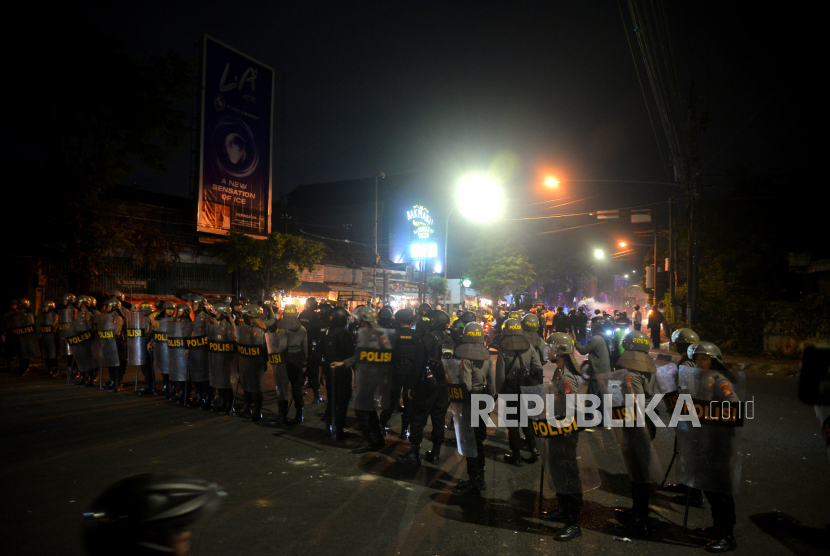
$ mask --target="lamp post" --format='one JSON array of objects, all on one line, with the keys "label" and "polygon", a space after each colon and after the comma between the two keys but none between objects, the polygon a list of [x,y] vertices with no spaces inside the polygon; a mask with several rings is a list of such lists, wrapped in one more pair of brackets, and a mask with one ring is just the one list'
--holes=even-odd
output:
[{"label": "lamp post", "polygon": [[376,287],[376,269],[379,257],[378,252],[378,178],[385,178],[385,173],[381,171],[375,174],[375,204],[374,227],[374,251],[373,272],[372,276],[373,284],[373,291],[372,302],[375,302],[377,290]]},{"label": "lamp post", "polygon": [[447,260],[448,238],[448,228],[450,216],[457,207],[457,205],[453,205],[447,215],[445,226],[445,232],[444,255],[444,262],[443,260],[444,268],[444,278],[447,279]]}]

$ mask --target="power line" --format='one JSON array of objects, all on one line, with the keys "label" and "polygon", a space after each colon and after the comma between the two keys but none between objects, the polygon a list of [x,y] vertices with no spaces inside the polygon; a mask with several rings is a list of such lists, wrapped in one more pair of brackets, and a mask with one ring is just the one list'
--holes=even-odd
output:
[{"label": "power line", "polygon": [[562,229],[543,232],[539,234],[546,234],[555,233],[572,230],[587,227],[605,224],[609,223],[609,221],[600,222],[589,224]]}]

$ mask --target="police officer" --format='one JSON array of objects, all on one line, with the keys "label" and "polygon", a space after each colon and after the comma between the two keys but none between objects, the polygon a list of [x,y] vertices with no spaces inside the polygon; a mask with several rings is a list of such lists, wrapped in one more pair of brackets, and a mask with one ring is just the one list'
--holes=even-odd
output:
[{"label": "police officer", "polygon": [[416,319],[413,327],[416,331],[419,337],[422,337],[430,332],[429,315],[433,309],[429,303],[421,303],[416,312]]},{"label": "police officer", "polygon": [[[148,343],[152,337],[153,324],[159,315],[161,305],[159,301],[154,305],[148,302],[142,302],[139,308],[140,313],[143,315],[141,321],[141,327]],[[152,355],[144,358],[144,363],[141,367],[141,371],[144,378],[144,388],[138,392],[140,396],[154,396],[159,394],[155,386],[155,372]]]},{"label": "police officer", "polygon": [[[69,329],[72,323],[76,319],[77,310],[74,306],[76,299],[76,295],[69,293],[65,293],[61,298],[61,305],[58,311],[58,339],[61,351],[59,352],[63,354],[66,350],[64,346],[65,339],[68,335]],[[70,354],[66,354],[66,367],[69,377],[74,378],[74,356]],[[71,378],[67,378],[68,383]]]},{"label": "police officer", "polygon": [[86,553],[90,556],[161,554],[185,556],[189,553],[191,530],[196,523],[215,513],[225,493],[215,484],[200,479],[176,475],[142,474],[129,477],[108,487],[92,504],[84,515],[84,542]]},{"label": "police officer", "polygon": [[[156,302],[156,307],[159,312],[157,316],[151,320],[152,327],[150,337],[148,344],[148,350],[151,354],[154,352],[155,346],[161,342],[165,342],[163,349],[166,349],[166,340],[159,339],[167,334],[159,334],[159,325],[163,322],[168,322],[175,318],[176,312],[176,307],[172,302],[156,301]],[[177,384],[171,386],[169,376],[169,369],[157,369],[162,373],[163,383],[162,395],[168,400],[177,393]]]},{"label": "police officer", "polygon": [[58,376],[56,334],[58,330],[58,317],[55,311],[55,302],[46,300],[41,305],[41,311],[37,318],[37,327],[40,337],[40,347],[45,367],[43,374],[51,376]]},{"label": "police officer", "polygon": [[530,343],[532,348],[537,351],[541,364],[544,364],[547,360],[541,348],[544,342],[539,334],[540,322],[536,314],[528,313],[522,317],[521,322],[523,331],[525,335]]},{"label": "police officer", "polygon": [[394,319],[397,326],[393,343],[392,356],[393,371],[392,382],[392,391],[389,405],[380,414],[380,425],[385,431],[393,413],[398,406],[399,400],[403,399],[403,406],[399,408],[402,413],[400,436],[403,437],[407,435],[411,418],[411,400],[405,395],[404,386],[410,373],[417,352],[419,348],[419,339],[412,329],[412,325],[415,317],[414,311],[408,307],[395,312]]},{"label": "police officer", "polygon": [[[484,346],[484,329],[476,322],[471,322],[465,325],[461,343],[456,347],[454,353],[456,357],[462,359],[462,377],[470,394],[486,394],[495,399],[497,395],[495,381],[495,368],[488,349]],[[479,417],[479,421],[473,426],[477,450],[477,457],[466,457],[468,479],[459,481],[452,491],[456,494],[466,496],[478,495],[487,488],[484,476],[486,458],[484,454],[483,444],[487,435],[487,425],[483,418]]]},{"label": "police officer", "polygon": [[309,387],[312,391],[312,404],[322,403],[322,398],[320,398],[320,384],[319,380],[320,370],[320,353],[318,346],[320,339],[320,333],[321,325],[320,318],[317,312],[318,306],[317,300],[310,296],[305,303],[304,309],[299,315],[299,319],[304,329],[306,330],[308,351],[306,355],[307,364],[305,374],[305,379]]},{"label": "police officer", "polygon": [[18,299],[13,299],[9,301],[9,310],[2,316],[3,347],[4,366],[9,369],[12,365],[15,354],[14,336],[13,332],[14,326],[13,320],[18,311]]},{"label": "police officer", "polygon": [[609,341],[613,333],[613,326],[607,323],[604,317],[599,315],[592,318],[591,330],[592,338],[583,346],[575,343],[574,349],[582,355],[588,354],[589,372],[588,394],[600,396],[601,402],[597,410],[603,412],[602,398],[596,376],[600,374],[611,372],[611,368]]},{"label": "police officer", "polygon": [[[617,362],[617,368],[623,368],[629,371],[632,377],[631,392],[636,395],[644,395],[645,407],[649,405],[657,391],[656,370],[654,362],[649,355],[649,338],[645,333],[638,331],[632,331],[623,340],[624,352]],[[628,536],[647,536],[652,532],[648,522],[649,504],[652,484],[648,482],[632,482],[631,486],[633,507],[631,511],[622,512],[631,518],[623,528]],[[646,419],[646,428],[652,440],[656,434],[656,427],[650,419]],[[633,455],[648,458],[648,454],[641,453]]]},{"label": "police officer", "polygon": [[[734,497],[730,492],[717,492],[706,489],[705,494],[711,506],[713,521],[713,527],[694,529],[697,534],[713,540],[705,547],[706,551],[717,553],[736,550],[737,546],[733,531],[736,520],[736,513]],[[688,357],[694,361],[694,366],[704,371],[716,371],[713,380],[713,390],[721,402],[740,402],[735,393],[734,384],[736,380],[724,366],[722,353],[716,345],[710,342],[698,342],[688,347]]]},{"label": "police officer", "polygon": [[[244,324],[238,324],[238,329],[246,329],[249,334],[251,344],[243,347],[243,340],[240,336],[241,331],[237,330],[237,338],[239,358],[240,381],[243,386],[244,398],[244,405],[238,415],[243,418],[250,417],[253,422],[262,421],[262,416],[261,412],[263,400],[263,382],[267,359],[267,351],[265,347],[265,334],[267,327],[263,319],[265,311],[257,304],[248,304],[245,308]],[[250,356],[242,352],[242,348],[257,350],[260,353]]]},{"label": "police officer", "polygon": [[[497,380],[500,384],[498,390],[499,394],[522,394],[521,386],[542,385],[542,366],[538,351],[530,344],[519,320],[510,317],[503,323],[501,344],[498,353],[496,365]],[[529,423],[525,427],[517,426],[508,427],[509,444],[512,453],[504,455],[504,461],[520,468],[523,464],[521,450],[524,446],[531,451],[534,462],[539,454],[532,428]],[[506,407],[516,407],[517,420],[521,414],[522,406],[520,401],[504,403]],[[523,444],[522,432],[525,438]]]},{"label": "police officer", "polygon": [[[234,392],[231,386],[230,375],[231,371],[226,363],[224,366],[211,373],[210,386],[216,389],[217,393],[216,399],[212,403],[212,411],[221,415],[234,414],[233,402]],[[233,342],[235,337],[233,314],[231,307],[223,303],[219,303],[214,306],[215,314],[211,319],[210,324],[221,327],[219,334],[220,338],[213,338],[224,343]]]},{"label": "police officer", "polygon": [[332,431],[337,441],[345,439],[344,429],[349,401],[352,393],[352,371],[343,363],[355,353],[355,343],[353,337],[346,329],[349,318],[349,313],[345,308],[337,306],[330,310],[328,327],[323,339],[323,360],[325,364],[327,396],[327,408],[326,412],[330,415]]},{"label": "police officer", "polygon": [[207,335],[206,326],[212,319],[206,299],[201,294],[190,299],[193,317],[193,326],[188,348],[188,368],[189,378],[193,382],[194,402],[202,410],[210,410],[215,394],[214,390],[210,387],[207,356],[208,352],[207,345]]},{"label": "police officer", "polygon": [[406,384],[407,396],[413,401],[410,426],[410,452],[397,458],[398,462],[413,465],[421,465],[420,450],[427,419],[431,419],[432,427],[431,440],[433,449],[424,456],[431,463],[438,462],[444,438],[445,417],[449,407],[449,397],[445,373],[441,362],[444,357],[453,357],[455,345],[448,333],[449,317],[444,311],[432,310],[427,317],[421,319],[422,324],[428,319],[430,331],[421,337],[421,349],[417,351],[409,378]]},{"label": "police officer", "polygon": [[19,365],[18,371],[21,376],[25,376],[29,371],[30,357],[37,356],[38,348],[38,337],[36,327],[35,317],[31,310],[31,304],[29,300],[25,298],[19,298],[17,302],[17,311],[13,318],[13,328],[12,332],[15,338]]},{"label": "police officer", "polygon": [[554,331],[557,332],[572,334],[573,332],[570,319],[568,317],[564,312],[564,306],[558,306],[555,314],[552,320],[553,324]]},{"label": "police officer", "polygon": [[[77,311],[76,316],[76,321],[80,319],[85,319],[89,324],[88,329],[93,330],[94,328],[93,323],[95,323],[96,317],[96,312],[94,309],[96,301],[94,297],[86,295],[81,295],[77,297],[76,304]],[[97,370],[93,370],[81,373],[80,380],[75,384],[79,386],[90,387],[95,386],[95,382],[97,375]]]},{"label": "police officer", "polygon": [[303,384],[304,369],[307,363],[308,339],[306,331],[299,319],[299,311],[295,305],[287,305],[283,311],[283,318],[277,322],[278,328],[285,331],[287,335],[288,345],[286,353],[286,365],[295,408],[295,418],[288,421],[288,402],[284,401],[277,402],[282,422],[286,424],[298,424],[304,422],[304,407]]},{"label": "police officer", "polygon": [[318,359],[316,364],[319,368],[318,381],[321,385],[325,384],[327,392],[326,409],[320,419],[331,426],[331,414],[329,408],[328,398],[331,386],[328,380],[330,374],[330,370],[326,361],[323,347],[325,342],[325,338],[329,331],[331,324],[330,318],[332,307],[326,300],[318,305],[317,312],[317,316],[319,320],[319,330],[317,346]]},{"label": "police officer", "polygon": [[[122,350],[117,348],[118,340],[124,333],[126,323],[118,311],[119,301],[114,298],[109,298],[102,304],[101,319],[102,324],[107,321],[107,328],[112,330],[114,337],[111,341],[115,344],[119,355]],[[122,382],[123,377],[121,373],[122,369],[120,365],[120,356],[118,359],[119,365],[111,365],[107,367],[109,377],[109,381],[103,385],[104,388],[116,392],[123,391]],[[99,334],[104,332],[99,325]],[[102,337],[101,341],[105,341]]]}]

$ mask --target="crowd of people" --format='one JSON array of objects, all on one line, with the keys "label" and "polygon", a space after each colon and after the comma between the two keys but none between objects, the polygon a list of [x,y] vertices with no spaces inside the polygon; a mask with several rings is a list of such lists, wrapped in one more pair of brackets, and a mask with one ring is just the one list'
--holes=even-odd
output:
[{"label": "crowd of people", "polygon": [[[557,492],[558,508],[543,517],[565,523],[554,537],[563,542],[580,536],[583,493],[600,486],[595,462],[574,421],[566,419],[565,400],[587,382],[588,393],[643,395],[646,407],[658,392],[669,394],[691,388],[708,388],[690,394],[737,402],[736,378],[724,367],[722,354],[715,344],[701,341],[691,329],[676,330],[672,339],[681,357],[681,364],[658,369],[648,353],[654,341],[638,329],[639,306],[630,320],[626,314],[606,315],[599,311],[590,319],[582,307],[566,315],[563,310],[493,311],[494,337],[487,348],[481,315],[463,310],[452,316],[427,304],[394,312],[388,307],[359,306],[352,311],[308,298],[302,311],[290,304],[277,311],[269,304],[212,304],[199,296],[178,305],[168,302],[130,306],[119,291],[112,291],[100,305],[93,296],[64,294],[60,306],[45,301],[36,316],[26,299],[15,300],[3,320],[3,329],[19,362],[19,372],[26,373],[32,358],[43,357],[45,372],[55,375],[60,357],[76,385],[122,392],[126,366],[139,366],[145,381],[140,396],[162,396],[181,406],[262,421],[264,374],[272,371],[277,394],[278,416],[266,424],[287,428],[304,422],[304,388],[311,389],[311,403],[322,403],[321,386],[325,386],[326,408],[322,416],[335,443],[347,439],[346,416],[352,410],[363,436],[351,451],[358,454],[384,449],[392,415],[401,412],[400,439],[410,445],[396,460],[403,465],[415,466],[442,461],[448,411],[452,410],[457,448],[466,459],[468,476],[452,489],[457,496],[482,496],[486,488],[484,447],[487,437],[487,421],[469,419],[472,395],[504,396],[504,413],[522,414],[522,393],[554,394],[554,406],[547,407],[542,420],[506,426],[510,449],[502,461],[518,467],[544,459],[550,486]],[[735,550],[734,469],[717,465],[668,488],[681,492],[677,503],[702,506],[705,498],[711,503],[714,526],[697,532],[712,539],[708,552]],[[652,439],[657,431],[648,420],[645,428],[617,429],[616,434],[631,481],[633,508],[619,514],[623,529],[628,536],[650,535],[649,502],[655,481]],[[548,360],[556,366],[552,380],[545,384],[542,368]],[[432,425],[429,450],[421,454],[428,420]],[[242,391],[243,407],[235,405],[234,377]],[[714,451],[736,450],[726,439]],[[700,456],[680,447],[679,459]],[[575,354],[588,355],[585,364],[578,364]],[[156,386],[156,375],[162,375],[161,390]],[[614,397],[614,412],[621,407]]]}]

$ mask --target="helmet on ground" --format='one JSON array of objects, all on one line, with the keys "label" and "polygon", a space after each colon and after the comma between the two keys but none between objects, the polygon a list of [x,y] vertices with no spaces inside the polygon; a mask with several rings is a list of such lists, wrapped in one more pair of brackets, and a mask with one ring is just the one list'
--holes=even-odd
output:
[{"label": "helmet on ground", "polygon": [[110,290],[105,294],[109,297],[113,297],[119,300],[123,301],[125,297],[123,293],[117,290]]},{"label": "helmet on ground", "polygon": [[115,553],[129,555],[156,553],[178,553],[175,546],[176,534],[187,530],[201,520],[216,512],[225,494],[218,485],[199,479],[185,476],[153,474],[148,473],[128,477],[110,486],[97,498],[84,515],[84,540],[87,552],[91,556],[107,555]]},{"label": "helmet on ground", "polygon": [[399,310],[394,315],[395,319],[398,323],[411,324],[415,319],[415,314],[412,309],[407,307]]},{"label": "helmet on ground", "polygon": [[689,345],[700,342],[699,335],[690,328],[681,328],[674,331],[671,337],[671,341],[676,345],[681,344]]},{"label": "helmet on ground", "polygon": [[18,307],[27,308],[25,309],[30,309],[31,305],[30,301],[28,299],[24,298],[19,298],[18,301]]},{"label": "helmet on ground", "polygon": [[61,300],[64,305],[70,305],[76,302],[76,296],[71,293],[67,293],[62,296]]},{"label": "helmet on ground", "polygon": [[418,307],[417,314],[418,317],[428,317],[428,315],[434,308],[428,303],[423,303]]},{"label": "helmet on ground", "polygon": [[471,311],[467,310],[469,311],[464,311],[460,316],[459,318],[466,324],[471,323],[476,321],[477,319],[476,314]]},{"label": "helmet on ground", "polygon": [[181,303],[176,306],[176,317],[189,317],[191,313],[191,308],[187,303]]},{"label": "helmet on ground", "polygon": [[252,318],[260,318],[263,316],[264,312],[262,307],[258,305],[252,303],[246,305],[245,310],[246,314]]},{"label": "helmet on ground", "polygon": [[332,307],[329,317],[330,322],[332,326],[337,327],[345,327],[348,321],[349,316],[349,312],[342,306],[338,306],[333,308]]},{"label": "helmet on ground", "polygon": [[299,311],[296,305],[290,304],[284,307],[283,312],[283,318],[289,317],[293,317],[298,318],[299,316]]},{"label": "helmet on ground", "polygon": [[430,330],[436,331],[441,330],[446,330],[450,323],[450,319],[448,314],[444,311],[435,309],[430,312],[428,316],[430,324]]},{"label": "helmet on ground", "polygon": [[687,350],[687,356],[693,361],[696,354],[708,355],[713,359],[723,364],[723,356],[720,349],[714,343],[703,341],[692,344]]},{"label": "helmet on ground", "polygon": [[375,323],[377,318],[377,314],[370,306],[363,305],[356,308],[351,314],[360,323],[366,322],[371,323]]},{"label": "helmet on ground", "polygon": [[41,308],[46,310],[46,311],[55,309],[55,302],[50,300],[46,300],[41,304]]},{"label": "helmet on ground", "polygon": [[390,328],[394,327],[394,321],[393,323],[394,316],[391,309],[387,306],[384,306],[378,311],[377,316],[378,323],[385,328]]},{"label": "helmet on ground", "polygon": [[217,303],[214,307],[214,311],[218,316],[223,317],[230,319],[232,315],[232,310],[230,306],[224,303]]},{"label": "helmet on ground", "polygon": [[639,351],[648,354],[650,351],[651,344],[648,336],[644,333],[640,331],[632,331],[625,336],[622,341],[622,347],[627,351]]}]

